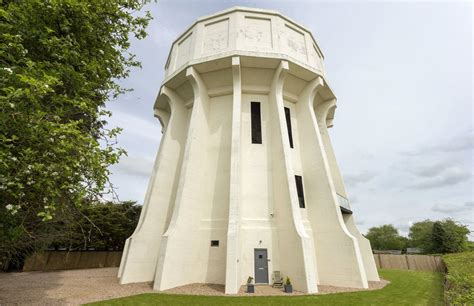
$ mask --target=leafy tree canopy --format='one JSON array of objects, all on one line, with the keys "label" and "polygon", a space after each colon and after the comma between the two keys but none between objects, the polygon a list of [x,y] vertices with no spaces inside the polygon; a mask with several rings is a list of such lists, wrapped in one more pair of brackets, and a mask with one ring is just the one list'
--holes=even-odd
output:
[{"label": "leafy tree canopy", "polygon": [[79,250],[91,249],[98,250],[122,250],[126,239],[130,237],[137,225],[142,207],[131,201],[126,201],[117,203],[112,202],[98,203],[94,203],[81,207],[79,212],[83,217],[78,216],[76,222],[66,222],[62,224],[62,235],[56,237],[49,247],[56,249]]},{"label": "leafy tree canopy", "polygon": [[104,107],[109,98],[113,98],[126,91],[117,84],[117,80],[128,76],[130,69],[141,65],[128,50],[131,36],[142,40],[146,35],[145,29],[151,17],[148,12],[142,15],[138,12],[146,1],[130,0],[0,0],[0,222],[0,258],[12,256],[25,249],[33,249],[49,244],[57,222],[61,222],[83,203],[96,201],[112,189],[108,180],[109,166],[116,163],[124,151],[116,146],[116,137],[120,129],[107,129],[105,117],[112,115]]},{"label": "leafy tree canopy", "polygon": [[366,236],[366,238],[370,240],[372,248],[375,250],[401,250],[405,248],[406,244],[406,238],[400,236],[397,229],[392,225],[382,225],[382,226],[370,228]]},{"label": "leafy tree canopy", "polygon": [[[80,208],[72,210],[66,215],[57,214],[52,220],[45,222],[39,222],[39,226],[36,229],[35,235],[44,242],[44,247],[49,249],[62,250],[122,250],[126,239],[130,237],[137,225],[142,207],[131,201],[125,201],[123,202],[105,202],[83,203]],[[9,250],[17,251],[15,258],[0,258],[0,270],[5,269],[21,269],[23,262],[26,258],[34,249],[29,249],[31,241],[23,239],[16,239],[10,240],[11,236],[0,236],[0,251],[3,252]],[[2,260],[8,260],[3,263]]]},{"label": "leafy tree canopy", "polygon": [[448,253],[461,252],[467,250],[469,247],[468,238],[467,236],[470,232],[466,226],[450,219],[448,219],[441,221],[437,221],[425,220],[421,222],[414,223],[409,230],[410,246],[421,248],[426,253]]},{"label": "leafy tree canopy", "polygon": [[470,247],[470,243],[468,240],[468,235],[470,231],[467,227],[451,219],[447,219],[440,221],[426,220],[414,223],[409,230],[409,239],[400,236],[397,229],[391,225],[384,225],[377,227],[370,228],[366,236],[370,241],[373,249],[378,250],[403,250],[407,246],[419,248],[425,253],[453,253],[467,251]]},{"label": "leafy tree canopy", "polygon": [[428,220],[424,220],[424,221],[413,223],[409,229],[409,233],[408,236],[410,240],[409,243],[410,246],[419,248],[423,250],[432,250],[432,233],[434,221]]},{"label": "leafy tree canopy", "polygon": [[468,240],[467,235],[471,232],[466,226],[459,224],[453,220],[447,219],[442,221],[438,221],[433,224],[432,237],[432,248],[430,251],[433,253],[453,253],[462,252],[468,250]]}]

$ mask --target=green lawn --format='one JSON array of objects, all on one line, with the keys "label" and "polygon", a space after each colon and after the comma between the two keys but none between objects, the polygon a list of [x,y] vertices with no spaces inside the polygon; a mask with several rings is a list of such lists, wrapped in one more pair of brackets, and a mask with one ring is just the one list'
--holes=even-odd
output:
[{"label": "green lawn", "polygon": [[123,298],[99,302],[90,305],[187,305],[352,305],[428,305],[432,306],[437,305],[444,305],[443,296],[443,277],[441,273],[413,271],[391,270],[380,270],[381,277],[391,281],[391,284],[380,290],[360,292],[343,293],[314,296],[254,297],[217,297],[159,294],[144,294]]}]

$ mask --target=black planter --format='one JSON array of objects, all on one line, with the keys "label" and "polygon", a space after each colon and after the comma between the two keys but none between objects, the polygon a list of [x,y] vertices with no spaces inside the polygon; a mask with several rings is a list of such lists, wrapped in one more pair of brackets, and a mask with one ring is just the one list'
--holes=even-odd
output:
[{"label": "black planter", "polygon": [[292,287],[292,285],[284,285],[284,292],[287,293],[291,293],[293,292]]},{"label": "black planter", "polygon": [[247,284],[247,293],[252,293],[256,292],[254,290],[254,284]]}]

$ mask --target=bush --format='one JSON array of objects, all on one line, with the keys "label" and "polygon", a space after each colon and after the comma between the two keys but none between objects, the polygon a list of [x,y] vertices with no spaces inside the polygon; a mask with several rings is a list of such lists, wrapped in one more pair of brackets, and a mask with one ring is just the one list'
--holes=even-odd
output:
[{"label": "bush", "polygon": [[474,305],[474,252],[465,252],[463,253],[451,254],[443,256],[443,260],[445,261],[448,271],[447,278],[449,285],[446,292],[446,296],[450,304],[457,305]]}]

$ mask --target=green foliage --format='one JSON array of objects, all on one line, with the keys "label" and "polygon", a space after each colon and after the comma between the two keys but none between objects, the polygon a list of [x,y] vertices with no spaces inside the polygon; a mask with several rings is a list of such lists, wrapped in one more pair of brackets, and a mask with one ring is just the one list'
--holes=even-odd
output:
[{"label": "green foliage", "polygon": [[64,224],[62,229],[65,234],[60,239],[54,240],[50,246],[56,249],[64,248],[70,250],[84,249],[105,250],[122,250],[126,239],[130,237],[137,225],[140,216],[141,208],[136,202],[128,201],[117,203],[110,202],[102,203],[96,203],[81,207],[80,211],[81,217],[77,219],[77,222]]},{"label": "green foliage", "polygon": [[291,281],[289,277],[287,276],[285,281],[285,285],[289,286],[290,284],[291,286]]},{"label": "green foliage", "polygon": [[467,236],[470,232],[466,225],[462,225],[451,219],[447,219],[440,222],[441,226],[443,229],[442,246],[439,250],[443,253],[453,253],[466,251],[468,248],[468,240]]},{"label": "green foliage", "polygon": [[449,253],[462,252],[468,249],[469,244],[468,243],[467,236],[470,232],[467,227],[450,219],[446,219],[446,220],[434,222],[430,220],[426,220],[421,222],[415,223],[411,226],[409,231],[410,243],[409,241],[410,246],[422,248],[425,253]]},{"label": "green foliage", "polygon": [[410,228],[408,236],[410,240],[409,241],[409,245],[412,247],[416,247],[421,249],[425,252],[432,249],[432,236],[431,238],[433,227],[433,221],[429,220],[424,220],[424,221],[413,223]]},{"label": "green foliage", "polygon": [[382,289],[378,290],[331,294],[296,296],[274,296],[236,297],[212,296],[179,295],[173,294],[144,294],[94,303],[89,305],[286,305],[339,305],[343,306],[392,305],[419,305],[444,306],[443,293],[443,275],[440,273],[419,271],[389,270],[380,270],[381,277],[390,281],[391,283]]},{"label": "green foliage", "polygon": [[474,251],[474,241],[468,241],[467,244],[467,250],[470,251]]},{"label": "green foliage", "polygon": [[443,259],[446,264],[448,271],[448,273],[446,277],[450,285],[446,292],[446,296],[451,305],[474,305],[474,252],[465,252],[463,253],[451,254],[443,256]]},{"label": "green foliage", "polygon": [[366,236],[366,238],[370,240],[371,245],[373,250],[401,250],[406,248],[406,238],[400,236],[397,229],[392,225],[383,225],[379,227],[374,227],[370,228]]},{"label": "green foliage", "polygon": [[[122,250],[126,239],[131,236],[138,222],[142,206],[130,201],[116,203],[106,202],[83,203],[79,209],[61,210],[52,220],[45,222],[39,221],[33,237],[26,236],[17,225],[21,220],[11,221],[4,228],[9,231],[7,235],[0,235],[0,251],[4,253],[11,252],[17,256],[11,257],[5,257],[0,260],[0,266],[7,264],[9,269],[20,269],[25,259],[34,251],[48,248],[74,250],[84,250],[88,249],[103,250]],[[12,216],[6,213],[5,220],[11,220]]]},{"label": "green foliage", "polygon": [[437,221],[438,222],[434,222],[431,235],[432,243],[432,247],[431,252],[434,253],[445,253],[443,252],[444,246],[444,237],[446,236],[446,232],[445,232],[441,222]]},{"label": "green foliage", "polygon": [[137,12],[146,1],[136,0],[1,0],[0,5],[0,131],[0,250],[0,261],[20,256],[49,244],[54,235],[60,235],[57,229],[61,222],[68,222],[83,202],[96,201],[106,193],[113,193],[113,189],[108,180],[110,165],[117,163],[124,151],[116,146],[116,136],[121,132],[119,128],[107,129],[105,117],[112,115],[105,108],[105,102],[126,91],[117,84],[117,80],[128,76],[130,69],[141,65],[127,50],[130,44],[129,37],[144,38],[146,34],[145,30],[151,15],[140,16]]}]

